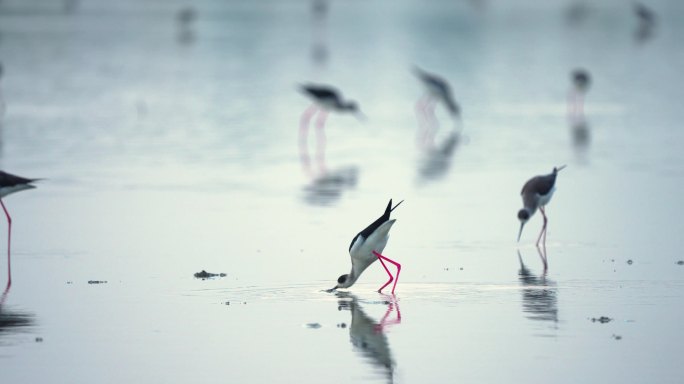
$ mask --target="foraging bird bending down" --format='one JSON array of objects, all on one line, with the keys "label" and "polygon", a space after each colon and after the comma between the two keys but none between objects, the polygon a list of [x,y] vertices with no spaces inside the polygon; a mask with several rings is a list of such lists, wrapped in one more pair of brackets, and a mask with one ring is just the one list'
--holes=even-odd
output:
[{"label": "foraging bird bending down", "polygon": [[536,211],[538,209],[542,212],[544,223],[536,244],[538,246],[543,234],[544,236],[544,245],[546,240],[546,231],[548,219],[547,219],[544,208],[549,202],[555,190],[555,183],[558,172],[563,169],[565,165],[558,167],[554,167],[552,173],[545,175],[536,176],[527,181],[523,187],[521,193],[524,207],[518,213],[518,218],[521,223],[518,238],[519,242],[522,231],[525,224]]},{"label": "foraging bird bending down", "polygon": [[[392,207],[392,201],[391,198],[382,216],[381,216],[362,231],[357,234],[352,241],[349,248],[352,264],[352,268],[350,274],[345,274],[339,277],[337,285],[328,291],[331,292],[339,288],[349,288],[356,282],[365,269],[367,269],[374,261],[379,260],[389,276],[389,280],[377,291],[380,292],[394,280],[394,284],[392,290],[393,295],[396,286],[401,268],[400,264],[380,254],[382,253],[387,243],[389,236],[389,231],[397,219],[390,219],[390,213],[400,205],[403,201],[399,202],[396,206]],[[383,260],[387,261],[393,264],[397,267],[397,272],[396,277],[393,277]]]},{"label": "foraging bird bending down", "polygon": [[420,98],[416,103],[416,113],[418,118],[419,130],[417,141],[417,145],[421,148],[431,148],[434,144],[434,140],[438,125],[435,113],[435,107],[438,102],[443,103],[454,120],[460,121],[460,108],[453,96],[449,85],[446,80],[436,75],[426,72],[419,68],[414,66],[413,71],[425,88],[426,94]]},{"label": "foraging bird bending down", "polygon": [[451,89],[446,80],[434,74],[429,73],[419,68],[414,66],[413,69],[414,74],[419,78],[425,87],[427,92],[426,100],[432,99],[436,101],[443,102],[452,117],[457,118],[460,116],[460,108],[453,97]]},{"label": "foraging bird bending down", "polygon": [[0,204],[6,216],[8,223],[7,258],[8,256],[8,284],[11,284],[11,270],[10,249],[12,220],[2,200],[6,196],[10,194],[24,190],[35,188],[35,186],[31,184],[39,179],[30,179],[18,176],[1,171],[0,172]]}]

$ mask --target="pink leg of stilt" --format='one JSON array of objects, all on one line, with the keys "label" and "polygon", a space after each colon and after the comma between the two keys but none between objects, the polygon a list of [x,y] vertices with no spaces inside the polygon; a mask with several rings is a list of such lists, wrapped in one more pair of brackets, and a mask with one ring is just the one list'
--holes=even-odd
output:
[{"label": "pink leg of stilt", "polygon": [[326,173],[325,160],[326,142],[326,138],[324,128],[328,113],[328,112],[322,109],[318,116],[316,124],[317,134],[317,151],[316,156],[319,168],[322,173]]},{"label": "pink leg of stilt", "polygon": [[537,248],[538,252],[541,259],[543,263],[544,271],[544,273],[546,273],[548,268],[548,263],[546,253],[545,243],[544,243],[541,249],[538,245]]},{"label": "pink leg of stilt", "polygon": [[299,135],[299,139],[298,144],[299,150],[300,162],[304,171],[310,176],[312,176],[309,153],[308,148],[308,133],[310,120],[313,115],[317,109],[316,105],[312,105],[303,112],[300,120]]},{"label": "pink leg of stilt", "polygon": [[11,258],[10,254],[11,244],[11,232],[12,220],[1,198],[0,203],[4,211],[7,218],[8,224],[8,229],[7,252],[7,257],[8,279],[8,286],[11,285]]},{"label": "pink leg of stilt", "polygon": [[[545,216],[545,212],[544,207],[540,207],[540,212],[542,213],[543,219],[543,226],[538,238],[536,245],[539,246],[539,244],[542,238],[542,235],[545,235],[546,230],[547,228],[547,224],[548,220],[546,214]],[[544,245],[545,243],[545,236],[544,237]]]},{"label": "pink leg of stilt", "polygon": [[[375,251],[373,253],[378,259],[381,263],[390,277],[390,280],[377,291],[380,292],[388,285],[394,280],[394,283],[392,289],[392,293],[393,295],[397,284],[401,269],[401,265],[393,260],[390,259],[382,255]],[[394,278],[385,264],[384,265],[383,259],[393,264],[397,267],[397,273]]]},{"label": "pink leg of stilt", "polygon": [[426,139],[426,147],[433,147],[436,133],[439,127],[438,121],[435,113],[436,103],[436,99],[430,99],[426,107],[426,115],[429,122],[428,125],[428,133]]}]

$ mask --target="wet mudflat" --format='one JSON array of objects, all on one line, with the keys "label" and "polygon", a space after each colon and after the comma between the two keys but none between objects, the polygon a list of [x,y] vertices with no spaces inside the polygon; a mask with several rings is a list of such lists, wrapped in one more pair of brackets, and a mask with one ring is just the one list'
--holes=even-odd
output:
[{"label": "wet mudflat", "polygon": [[[7,289],[5,253],[0,268],[0,368],[4,382],[271,382],[285,379],[303,382],[538,382],[679,383],[681,378],[684,272],[680,221],[684,214],[681,110],[682,6],[672,0],[652,3],[659,16],[657,29],[645,35],[631,9],[618,1],[577,8],[560,1],[541,6],[536,2],[436,3],[426,8],[421,2],[330,4],[327,12],[313,11],[311,2],[197,2],[194,16],[178,16],[182,3],[78,1],[73,9],[58,2],[0,2],[0,91],[6,107],[2,120],[0,163],[5,171],[46,179],[36,189],[2,199],[12,214],[12,285]],[[404,265],[395,296],[375,292],[387,279],[381,265],[372,265],[349,291],[325,293],[349,267],[348,246],[353,236],[381,213],[389,198],[406,201],[392,214],[397,220],[384,253]],[[330,82],[359,103],[368,121],[334,113],[327,117],[325,152],[316,147],[316,128],[309,129],[310,162],[304,162],[298,141],[301,115],[311,103],[295,87],[304,82]],[[448,79],[463,110],[458,139],[450,144],[452,122],[439,105],[434,149],[415,145],[421,129],[414,107],[423,92],[410,66],[419,65]],[[566,163],[550,205],[547,247],[533,246],[542,221],[537,213],[526,226],[520,244],[516,244],[520,190],[526,179]],[[578,66],[593,74],[582,117],[568,115],[569,73]],[[220,274],[202,279],[193,275],[200,271]]]}]

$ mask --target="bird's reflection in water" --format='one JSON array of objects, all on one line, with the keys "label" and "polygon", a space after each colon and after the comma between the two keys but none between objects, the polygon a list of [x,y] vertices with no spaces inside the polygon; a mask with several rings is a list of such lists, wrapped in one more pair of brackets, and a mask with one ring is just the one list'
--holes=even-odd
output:
[{"label": "bird's reflection in water", "polygon": [[587,152],[591,142],[591,133],[590,126],[587,121],[584,117],[571,120],[570,124],[570,128],[573,147],[577,155],[581,158],[585,156]]},{"label": "bird's reflection in water", "polygon": [[196,39],[195,23],[197,18],[197,11],[191,5],[186,7],[182,8],[176,13],[177,35],[177,40],[180,45],[188,45],[194,43]]},{"label": "bird's reflection in water", "polygon": [[536,247],[544,267],[542,274],[537,275],[525,266],[519,250],[518,255],[520,266],[518,274],[520,282],[522,286],[522,300],[523,310],[531,320],[551,322],[557,325],[558,319],[558,302],[556,285],[553,281],[547,278],[547,260],[545,248]]},{"label": "bird's reflection in water", "polygon": [[328,170],[313,177],[310,183],[304,187],[304,200],[311,205],[331,205],[341,198],[344,190],[352,189],[357,185],[358,168],[354,166],[348,166],[332,170]]},{"label": "bird's reflection in water", "polygon": [[443,140],[440,144],[432,147],[423,149],[418,171],[420,180],[423,181],[430,181],[440,179],[447,175],[451,165],[455,151],[463,141],[463,136],[456,130],[452,130]]},{"label": "bird's reflection in water", "polygon": [[11,284],[11,279],[7,284],[0,298],[0,346],[5,344],[1,339],[3,335],[11,334],[26,331],[34,322],[34,315],[24,312],[12,310],[6,305],[6,301],[9,295]]},{"label": "bird's reflection in water", "polygon": [[378,322],[375,321],[365,313],[361,306],[357,297],[347,292],[337,292],[336,294],[339,299],[338,304],[338,310],[349,310],[351,313],[351,324],[349,328],[350,340],[354,348],[354,350],[358,352],[374,366],[383,372],[383,376],[386,378],[388,383],[394,382],[394,372],[396,365],[392,357],[389,343],[385,332],[388,326],[401,323],[401,312],[395,296],[384,295],[389,299],[385,302],[388,307],[382,319]]}]

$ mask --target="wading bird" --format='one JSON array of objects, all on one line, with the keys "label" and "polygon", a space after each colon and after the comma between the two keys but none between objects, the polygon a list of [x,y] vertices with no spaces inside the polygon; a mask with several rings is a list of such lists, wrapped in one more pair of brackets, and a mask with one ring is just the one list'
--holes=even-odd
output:
[{"label": "wading bird", "polygon": [[10,194],[21,191],[36,188],[31,184],[39,179],[30,179],[18,176],[1,171],[0,172],[0,204],[6,216],[8,224],[7,256],[8,260],[8,284],[11,284],[11,265],[10,252],[12,219],[3,202],[2,198]]},{"label": "wading bird", "polygon": [[548,220],[544,208],[546,204],[548,204],[555,190],[555,183],[558,172],[563,169],[565,165],[558,167],[554,167],[552,173],[545,175],[536,176],[527,181],[524,185],[521,192],[523,203],[523,207],[518,213],[518,218],[521,223],[518,238],[519,242],[522,231],[525,224],[536,211],[538,208],[541,212],[543,217],[543,226],[536,244],[538,247],[543,234],[545,245],[546,239],[546,232]]},{"label": "wading bird", "polygon": [[[403,201],[399,202],[396,206],[392,207],[392,202],[391,198],[382,216],[381,216],[362,231],[355,236],[351,243],[349,248],[352,264],[351,273],[342,275],[338,278],[336,286],[329,290],[331,292],[339,288],[349,288],[356,282],[365,269],[367,269],[374,261],[379,260],[389,276],[389,280],[381,287],[377,290],[380,292],[393,281],[392,293],[393,295],[401,269],[400,264],[386,257],[381,254],[387,243],[389,236],[389,231],[397,219],[390,219],[390,213],[400,205]],[[384,262],[385,260],[397,267],[397,272],[394,278]]]}]

